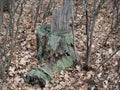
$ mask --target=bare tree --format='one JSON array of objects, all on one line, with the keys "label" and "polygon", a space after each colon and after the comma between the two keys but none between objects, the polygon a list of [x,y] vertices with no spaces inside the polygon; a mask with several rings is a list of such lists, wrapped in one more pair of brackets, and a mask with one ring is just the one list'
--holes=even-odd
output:
[{"label": "bare tree", "polygon": [[[19,0],[16,2],[13,0],[1,0],[0,4],[3,4],[0,9],[1,9],[0,14],[1,23],[1,27],[3,26],[2,23],[3,22],[4,22],[3,14],[5,10],[6,11],[7,11],[9,15],[9,21],[10,22],[6,23],[6,27],[8,27],[6,29],[2,28],[4,29],[0,32],[4,33],[3,36],[2,40],[3,38],[3,40],[0,45],[0,78],[4,80],[2,81],[6,81],[6,78],[8,74],[8,70],[11,64],[12,58],[13,60],[13,55],[16,43],[17,31],[18,33],[19,28],[19,24],[20,20],[23,10],[23,6],[25,2],[25,0]],[[20,9],[20,13],[19,15],[16,19],[16,23],[15,20],[15,14],[18,8],[18,7],[22,9]],[[8,41],[8,37],[10,37],[10,41]],[[17,28],[14,27],[16,26]]]}]

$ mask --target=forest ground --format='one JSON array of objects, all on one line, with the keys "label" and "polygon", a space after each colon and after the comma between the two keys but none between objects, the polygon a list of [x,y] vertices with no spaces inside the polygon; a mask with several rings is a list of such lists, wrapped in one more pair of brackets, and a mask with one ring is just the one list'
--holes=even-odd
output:
[{"label": "forest ground", "polygon": [[[118,80],[120,79],[117,75],[119,71],[117,71],[118,63],[120,59],[120,52],[119,52],[114,56],[112,60],[106,63],[104,67],[105,68],[101,67],[98,74],[96,75],[102,79],[102,74],[109,73],[109,76],[102,82],[100,82],[96,79],[94,79],[94,74],[95,76],[96,69],[100,64],[101,61],[106,58],[109,58],[111,54],[112,54],[114,50],[113,44],[113,39],[114,35],[111,35],[111,37],[108,41],[107,47],[103,47],[103,41],[105,37],[110,30],[111,20],[109,20],[109,12],[108,12],[104,9],[102,9],[96,21],[95,28],[93,35],[93,40],[92,51],[89,64],[92,68],[90,71],[86,71],[82,70],[81,69],[80,65],[76,65],[73,67],[69,68],[66,70],[56,74],[53,79],[53,83],[48,83],[43,90],[112,90],[113,87],[115,89],[113,90],[118,90],[119,86]],[[12,64],[9,69],[9,77],[7,78],[8,82],[7,84],[3,84],[3,88],[5,89],[14,90],[42,90],[39,85],[35,85],[33,86],[25,82],[24,79],[25,73],[30,70],[31,70],[32,67],[38,67],[40,66],[39,61],[35,58],[36,52],[36,37],[35,30],[33,26],[34,21],[34,17],[31,15],[33,14],[35,10],[32,11],[31,4],[28,0],[26,0],[24,11],[22,16],[18,34],[17,39],[17,43],[15,49],[14,56],[12,62]],[[77,13],[77,15],[75,23],[75,38],[76,42],[77,52],[79,59],[79,60],[83,65],[85,58],[86,43],[85,26],[85,18],[83,12],[83,7],[79,5],[79,10]],[[38,20],[37,26],[41,26],[40,20]],[[50,17],[49,17],[45,20],[48,22],[50,21]],[[4,13],[4,16],[7,17],[7,13]]]}]

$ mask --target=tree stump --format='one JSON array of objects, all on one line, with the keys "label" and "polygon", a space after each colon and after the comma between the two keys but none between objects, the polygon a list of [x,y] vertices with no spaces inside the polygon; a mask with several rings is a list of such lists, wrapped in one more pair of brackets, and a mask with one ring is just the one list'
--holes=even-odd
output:
[{"label": "tree stump", "polygon": [[65,2],[59,12],[55,10],[52,15],[52,20],[51,25],[47,24],[42,25],[42,26],[37,29],[37,35],[36,33],[37,39],[37,54],[36,56],[40,63],[45,63],[43,67],[33,69],[26,74],[26,78],[28,83],[34,84],[38,83],[41,87],[44,87],[46,83],[46,81],[51,81],[53,74],[54,74],[61,71],[62,70],[64,70],[69,67],[73,66],[74,60],[76,59],[73,47],[74,47],[72,35],[69,29],[68,28],[68,21],[71,15],[72,11],[72,0],[65,0]]}]

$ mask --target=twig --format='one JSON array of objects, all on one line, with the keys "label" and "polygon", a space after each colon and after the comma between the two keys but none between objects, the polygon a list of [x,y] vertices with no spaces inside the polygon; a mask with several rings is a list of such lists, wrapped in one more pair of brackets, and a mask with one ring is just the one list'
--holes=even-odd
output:
[{"label": "twig", "polygon": [[40,7],[42,2],[44,1],[42,0],[38,0],[38,4],[36,9],[36,13],[34,18],[35,20],[34,25],[34,29],[36,26],[37,20],[39,13],[39,12],[41,8],[42,7]]},{"label": "twig", "polygon": [[88,12],[87,8],[88,4],[87,0],[84,0],[84,6],[86,19],[86,23],[85,27],[86,31],[86,52],[85,59],[86,57],[85,62],[85,66],[88,67],[89,54],[89,35],[88,22],[89,22],[88,19]]},{"label": "twig", "polygon": [[[91,49],[93,41],[93,33],[95,25],[95,22],[101,8],[104,3],[104,0],[103,2],[101,1],[100,1],[98,6],[96,9],[97,0],[94,0],[93,4],[93,8],[91,20],[90,19],[91,22],[89,28],[88,25],[88,21],[89,23],[88,16],[88,12],[87,7],[88,3],[87,0],[84,0],[84,4],[86,17],[86,36],[87,34],[86,39],[87,40],[86,43],[87,50],[86,48],[86,53],[85,66],[84,66],[86,69],[87,71],[89,66],[88,64],[90,63],[88,63],[90,58],[91,53]],[[89,30],[90,28],[90,32]]]},{"label": "twig", "polygon": [[[74,26],[75,22],[74,24],[74,17],[73,10],[73,6],[72,8],[72,31],[73,39],[74,51],[77,62],[77,64],[81,65],[80,64],[80,62],[78,56],[77,57],[77,52],[76,51],[78,50],[76,50],[75,37],[74,28],[75,30]],[[71,3],[73,3],[72,1]]]},{"label": "twig", "polygon": [[96,70],[96,72],[94,78],[97,77],[98,78],[97,74],[101,66],[102,66],[107,62],[112,60],[113,56],[117,55],[116,54],[120,49],[119,47],[108,59],[104,60]]}]

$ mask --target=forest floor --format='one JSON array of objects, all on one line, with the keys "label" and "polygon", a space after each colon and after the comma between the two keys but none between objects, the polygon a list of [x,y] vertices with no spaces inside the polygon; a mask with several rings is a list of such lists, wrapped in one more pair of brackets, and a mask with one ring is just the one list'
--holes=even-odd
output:
[{"label": "forest floor", "polygon": [[[106,9],[102,9],[96,21],[95,28],[93,35],[93,39],[92,52],[90,58],[89,65],[93,68],[88,71],[82,70],[80,66],[81,65],[76,65],[73,67],[69,68],[66,70],[56,74],[53,79],[53,83],[50,83],[46,84],[45,88],[41,89],[39,85],[31,85],[25,82],[24,79],[25,73],[30,70],[34,67],[36,67],[41,66],[39,62],[35,57],[37,51],[36,50],[36,37],[35,30],[33,26],[34,21],[34,17],[31,15],[35,13],[35,11],[31,6],[30,0],[26,0],[26,5],[25,3],[24,11],[22,16],[18,34],[16,44],[13,61],[12,60],[12,64],[9,69],[9,77],[7,78],[8,82],[7,84],[3,84],[3,90],[54,90],[114,90],[119,90],[120,81],[118,80],[120,79],[118,66],[119,67],[118,63],[120,60],[120,52],[117,53],[114,57],[98,70],[97,76],[98,76],[100,80],[104,81],[100,81],[96,78],[94,78],[95,73],[101,62],[110,57],[110,56],[114,51],[114,46],[113,48],[115,35],[110,35],[110,39],[108,40],[107,45],[105,48],[103,45],[103,41],[110,30],[111,21],[108,17],[110,12],[105,10]],[[77,13],[77,15],[75,23],[75,36],[77,51],[78,56],[79,60],[82,65],[84,64],[86,47],[85,22],[85,17],[83,13],[83,11],[84,11],[82,6],[78,6],[79,10]],[[41,26],[40,20],[38,20],[37,26]],[[46,21],[48,20],[49,23],[50,19],[49,16]]]}]

